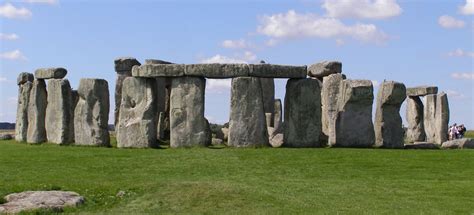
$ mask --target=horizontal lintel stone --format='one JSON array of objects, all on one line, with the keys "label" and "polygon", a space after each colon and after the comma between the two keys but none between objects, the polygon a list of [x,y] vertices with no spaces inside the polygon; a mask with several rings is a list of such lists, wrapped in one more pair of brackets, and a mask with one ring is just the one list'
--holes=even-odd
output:
[{"label": "horizontal lintel stone", "polygon": [[65,77],[67,73],[67,70],[63,68],[40,68],[35,71],[35,77],[38,79],[61,79]]},{"label": "horizontal lintel stone", "polygon": [[418,86],[420,87],[407,88],[406,93],[407,96],[424,96],[432,94],[437,94],[438,92],[438,87],[434,86]]},{"label": "horizontal lintel stone", "polygon": [[185,70],[185,65],[183,64],[143,64],[145,65],[138,66],[134,66],[132,70],[132,76],[137,77],[147,77],[151,78],[156,77],[177,77],[184,76]]},{"label": "horizontal lintel stone", "polygon": [[307,74],[307,66],[294,66],[284,65],[264,64],[250,64],[249,67],[250,71],[249,72],[249,76],[257,77],[274,78],[306,78]]},{"label": "horizontal lintel stone", "polygon": [[216,63],[212,64],[190,64],[186,65],[185,75],[190,76],[197,76],[209,78],[232,78],[237,77],[248,76],[249,72],[249,66],[246,64],[221,64]]}]

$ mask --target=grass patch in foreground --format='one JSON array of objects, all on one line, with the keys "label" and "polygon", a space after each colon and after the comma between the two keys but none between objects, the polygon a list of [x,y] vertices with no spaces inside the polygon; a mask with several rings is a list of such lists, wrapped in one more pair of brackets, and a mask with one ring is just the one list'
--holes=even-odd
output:
[{"label": "grass patch in foreground", "polygon": [[[427,214],[474,213],[474,177],[474,150],[395,150],[373,149],[290,149],[286,148],[238,149],[227,148],[219,149],[202,148],[184,149],[127,149],[63,146],[49,144],[35,145],[20,144],[13,141],[0,141],[0,197],[13,192],[56,189],[76,191],[86,198],[86,204],[76,209],[67,209],[66,212],[82,213],[192,213],[274,214],[314,213]],[[123,195],[116,196],[119,191],[126,191]]]}]

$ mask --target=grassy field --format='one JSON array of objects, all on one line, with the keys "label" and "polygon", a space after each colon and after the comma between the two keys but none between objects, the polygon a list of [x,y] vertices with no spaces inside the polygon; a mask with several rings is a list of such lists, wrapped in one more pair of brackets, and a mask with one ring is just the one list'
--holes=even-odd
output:
[{"label": "grassy field", "polygon": [[[9,193],[30,190],[69,190],[77,192],[86,197],[86,204],[76,209],[69,209],[65,212],[84,213],[156,213],[219,214],[223,213],[242,214],[283,214],[306,213],[329,214],[339,213],[346,214],[474,214],[474,150],[410,150],[356,149],[290,149],[284,148],[242,149],[220,148],[166,149],[130,149],[60,146],[50,144],[30,145],[8,141],[0,141],[0,197]],[[118,191],[125,191],[125,195],[117,196]]]}]

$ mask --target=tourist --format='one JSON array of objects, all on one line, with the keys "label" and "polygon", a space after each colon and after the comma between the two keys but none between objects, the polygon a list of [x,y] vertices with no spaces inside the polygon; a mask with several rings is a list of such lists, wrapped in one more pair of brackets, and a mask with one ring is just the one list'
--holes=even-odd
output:
[{"label": "tourist", "polygon": [[459,132],[458,133],[458,128],[456,123],[450,127],[448,132],[449,136],[449,140],[452,140],[457,139],[457,136]]},{"label": "tourist", "polygon": [[461,124],[458,128],[458,130],[457,128],[459,135],[458,133],[458,137],[459,139],[463,138],[466,131],[467,130],[465,126],[463,125],[465,124]]}]

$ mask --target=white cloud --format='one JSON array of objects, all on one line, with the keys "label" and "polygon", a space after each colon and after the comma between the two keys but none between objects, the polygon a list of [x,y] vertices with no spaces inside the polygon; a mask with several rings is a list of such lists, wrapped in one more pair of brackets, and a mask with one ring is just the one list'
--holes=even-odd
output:
[{"label": "white cloud", "polygon": [[242,54],[237,54],[236,57],[229,57],[218,54],[212,57],[205,59],[201,60],[200,63],[231,63],[229,64],[236,63],[250,63],[254,62],[257,58],[257,56],[253,53],[249,51],[246,51]]},{"label": "white cloud", "polygon": [[53,5],[58,3],[58,0],[23,0],[23,2],[30,3],[46,4]]},{"label": "white cloud", "polygon": [[324,0],[322,6],[327,12],[327,16],[337,18],[352,18],[375,19],[383,19],[392,17],[400,15],[402,11],[401,7],[397,4],[396,0]]},{"label": "white cloud", "polygon": [[242,39],[238,40],[224,40],[221,45],[225,48],[236,49],[242,49],[249,48],[251,46],[246,40]]},{"label": "white cloud", "polygon": [[265,40],[265,45],[271,47],[276,46],[279,42],[278,40],[271,38],[273,39],[270,39],[266,41]]},{"label": "white cloud", "polygon": [[446,15],[442,15],[444,16],[439,17],[438,22],[438,24],[444,28],[462,28],[465,26],[465,22],[461,20],[459,20],[453,17]]},{"label": "white cloud", "polygon": [[453,57],[469,57],[474,58],[474,52],[465,51],[459,48],[457,49],[447,53],[448,56]]},{"label": "white cloud", "polygon": [[358,23],[354,25],[346,25],[339,20],[334,18],[321,17],[315,14],[310,13],[304,14],[298,14],[293,9],[284,14],[275,14],[270,16],[266,15],[260,18],[261,25],[257,26],[257,32],[275,39],[290,39],[306,37],[309,38],[332,38],[351,37],[357,40],[368,42],[373,42],[379,44],[384,42],[389,39],[388,35],[381,31],[373,24],[364,24]]},{"label": "white cloud", "polygon": [[0,33],[0,40],[17,40],[19,38],[18,35],[14,34],[15,33],[10,34]]},{"label": "white cloud", "polygon": [[29,10],[23,7],[21,8],[17,8],[11,4],[9,3],[3,4],[5,5],[0,6],[0,16],[2,16],[11,19],[17,19],[15,18],[22,19],[26,19],[31,17],[32,16],[32,12]]},{"label": "white cloud", "polygon": [[473,15],[474,13],[474,0],[466,0],[466,4],[462,6],[459,7],[459,11],[461,14],[468,15]]},{"label": "white cloud", "polygon": [[451,76],[452,78],[462,80],[474,80],[474,73],[452,73]]},{"label": "white cloud", "polygon": [[462,99],[467,97],[463,94],[459,92],[452,90],[447,90],[446,92],[449,97],[455,99]]},{"label": "white cloud", "polygon": [[27,58],[22,54],[20,50],[17,50],[19,49],[8,52],[0,53],[0,58],[11,60],[26,60]]}]

